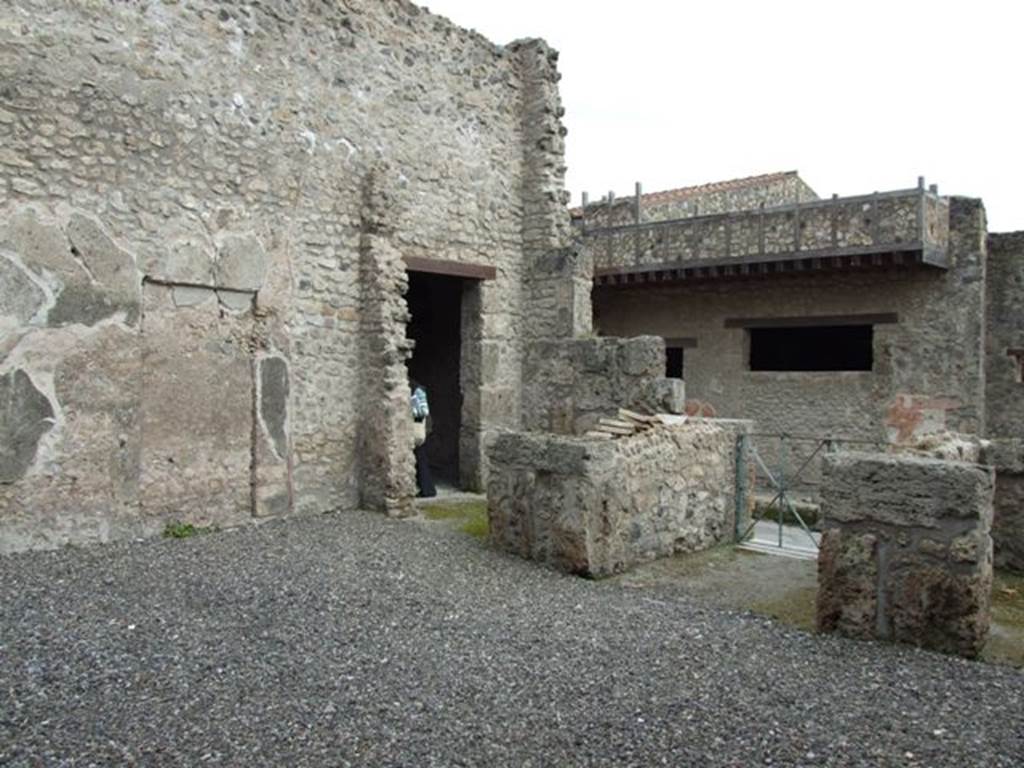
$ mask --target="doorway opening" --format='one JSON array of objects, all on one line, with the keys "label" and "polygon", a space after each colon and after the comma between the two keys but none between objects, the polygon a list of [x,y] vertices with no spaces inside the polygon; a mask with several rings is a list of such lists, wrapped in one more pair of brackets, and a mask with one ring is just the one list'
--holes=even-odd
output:
[{"label": "doorway opening", "polygon": [[408,271],[409,283],[406,301],[411,316],[405,334],[416,343],[408,364],[409,376],[426,390],[430,409],[429,431],[425,445],[429,464],[435,483],[456,488],[460,487],[460,438],[462,414],[462,390],[460,378],[462,335],[462,303],[465,280],[458,277],[414,271]]}]

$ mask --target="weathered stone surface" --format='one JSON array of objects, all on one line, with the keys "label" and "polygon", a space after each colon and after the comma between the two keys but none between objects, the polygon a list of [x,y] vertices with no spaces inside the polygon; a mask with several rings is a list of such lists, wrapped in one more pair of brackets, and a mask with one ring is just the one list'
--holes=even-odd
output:
[{"label": "weathered stone surface", "polygon": [[251,479],[254,385],[249,348],[253,321],[250,316],[222,316],[215,302],[189,307],[175,307],[168,287],[148,283],[145,290],[145,328],[141,366],[141,428],[144,436],[141,459],[140,500],[146,515],[160,519],[178,519],[203,524],[231,525],[251,518]]},{"label": "weathered stone surface", "polygon": [[892,632],[893,640],[921,646],[934,650],[974,657],[982,650],[988,635],[990,620],[990,597],[992,585],[991,562],[978,572],[967,575],[953,571],[947,567],[913,567],[892,574],[886,586],[890,592]]},{"label": "weathered stone surface", "polygon": [[0,231],[0,240],[28,266],[42,277],[48,272],[62,283],[79,282],[85,278],[84,272],[71,255],[69,242],[55,221],[42,219],[34,206],[13,211],[8,218],[5,230]]},{"label": "weathered stone surface", "polygon": [[93,325],[123,311],[128,314],[130,321],[134,321],[137,311],[137,303],[123,304],[119,302],[102,289],[83,281],[65,285],[56,298],[54,305],[50,310],[47,317],[49,326],[56,327],[72,324]]},{"label": "weathered stone surface", "polygon": [[269,262],[268,256],[258,238],[252,235],[232,235],[224,236],[220,245],[214,272],[214,279],[217,287],[231,289],[237,291],[258,291],[263,285]]},{"label": "weathered stone surface", "polygon": [[997,468],[995,498],[995,508],[992,535],[995,546],[995,562],[998,567],[1024,572],[1024,473],[1003,472]]},{"label": "weathered stone surface", "polygon": [[66,233],[75,254],[82,260],[94,280],[104,287],[114,302],[124,305],[134,305],[136,314],[141,290],[141,278],[132,256],[118,247],[103,231],[95,220],[75,213],[69,219],[66,229]]},{"label": "weathered stone surface", "polygon": [[216,286],[214,254],[211,244],[204,238],[197,236],[182,236],[167,244],[160,259],[149,268],[148,275],[159,281],[174,284],[211,287]]},{"label": "weathered stone surface", "polygon": [[[926,210],[926,227],[949,240],[950,268],[945,270],[908,270],[898,273],[845,270],[796,273],[762,280],[686,280],[676,284],[657,283],[596,286],[593,291],[595,327],[602,334],[622,336],[649,334],[693,340],[683,353],[687,396],[696,402],[693,411],[754,420],[762,432],[878,440],[913,440],[922,433],[944,431],[981,435],[986,428],[1024,424],[1024,386],[1016,382],[1008,347],[1024,347],[1021,323],[1024,295],[1019,278],[1024,271],[1024,237],[1002,251],[1005,278],[986,272],[985,213],[980,200],[953,197],[940,199]],[[871,371],[753,371],[750,365],[750,334],[747,328],[725,325],[728,319],[802,318],[865,315],[895,313],[899,322],[873,325]],[[679,227],[658,224],[640,244],[645,249],[663,236],[678,260],[723,256],[728,242],[731,257],[759,252],[760,215],[753,213],[714,221],[687,220]],[[793,213],[764,217],[765,250],[776,234],[793,238],[798,223],[803,248],[831,248],[833,218],[802,210],[798,222]],[[871,228],[883,221],[865,212],[865,200],[847,204],[836,221],[839,244],[863,246],[871,242]],[[629,266],[637,262],[636,242],[628,231],[584,239],[584,250]],[[1000,349],[983,355],[986,292],[998,291],[999,318],[1017,331],[1001,337]],[[899,209],[886,212],[889,232],[917,236],[916,195],[909,195]],[[993,389],[992,364],[999,367],[997,398],[984,392]]]},{"label": "weathered stone surface", "polygon": [[[22,479],[0,491],[0,547],[47,546],[151,533],[170,516],[221,525],[284,512],[315,513],[364,505],[404,515],[414,492],[406,365],[409,358],[406,257],[494,267],[494,279],[462,283],[460,471],[467,486],[480,487],[487,473],[484,445],[497,428],[518,429],[534,412],[523,386],[527,350],[535,343],[589,332],[592,262],[575,247],[566,208],[564,138],[555,51],[536,39],[499,46],[401,0],[350,3],[257,3],[234,15],[212,0],[136,6],[14,0],[0,6],[0,28],[20,31],[4,38],[3,58],[18,75],[4,83],[0,146],[19,172],[0,192],[0,249],[34,279],[54,308],[34,325],[24,319],[40,299],[31,289],[5,326],[3,354],[26,363],[30,375],[59,373],[58,425],[44,442],[47,474]],[[104,410],[90,409],[72,392],[76,369],[89,372]],[[595,384],[587,408],[596,408],[621,394]],[[281,391],[278,363],[259,371],[263,358],[287,360],[287,391]],[[268,401],[257,397],[266,372]],[[641,374],[623,374],[639,389]]]},{"label": "weathered stone surface", "polygon": [[817,626],[820,631],[828,632],[837,631],[848,636],[866,639],[874,637],[877,630],[877,600],[878,584],[877,537],[872,534],[846,534],[834,529],[823,533],[818,559],[819,591],[817,602]]},{"label": "weathered stone surface", "polygon": [[46,395],[37,388],[24,370],[16,369],[0,376],[0,483],[12,483],[23,475],[33,463],[40,438],[52,428],[54,413],[53,407]]},{"label": "weathered stone surface", "polygon": [[850,453],[827,456],[822,505],[825,529],[819,559],[818,629],[856,637],[894,640],[973,657],[979,653],[986,640],[989,623],[989,593],[992,581],[992,541],[989,533],[992,520],[993,473],[990,469],[963,463],[910,456]]},{"label": "weathered stone surface", "polygon": [[6,329],[27,324],[46,303],[46,293],[35,283],[23,269],[11,260],[0,254],[0,337],[4,334]]},{"label": "weathered stone surface", "polygon": [[179,307],[186,307],[195,306],[214,299],[217,293],[211,288],[190,286],[186,285],[174,285],[172,289],[172,298],[175,305]]},{"label": "weathered stone surface", "polygon": [[269,357],[261,360],[259,364],[260,380],[260,416],[277,455],[281,457],[287,456],[287,438],[286,427],[289,384],[287,363],[280,357]]},{"label": "weathered stone surface", "polygon": [[704,549],[732,537],[735,517],[734,484],[736,429],[748,429],[748,424],[719,425],[709,422],[658,428],[636,436],[607,441],[534,433],[501,433],[490,448],[491,467],[488,494],[491,538],[497,546],[524,557],[544,562],[571,573],[602,576],[624,570],[637,562],[674,553]]},{"label": "weathered stone surface", "polygon": [[828,490],[829,519],[841,523],[867,520],[889,526],[939,528],[948,521],[960,519],[977,520],[980,509],[990,502],[993,489],[991,473],[976,465],[912,456],[877,454],[842,453],[826,456],[823,463],[824,483]]},{"label": "weathered stone surface", "polygon": [[686,393],[685,382],[679,379],[659,378],[648,382],[646,393],[640,401],[656,412],[661,412],[673,414],[686,414]]},{"label": "weathered stone surface", "polygon": [[553,339],[530,345],[525,362],[524,426],[530,429],[548,430],[562,434],[581,434],[594,425],[600,416],[612,415],[619,406],[628,408],[642,405],[662,411],[675,404],[666,395],[677,391],[670,385],[661,386],[665,369],[663,340],[655,337],[639,337],[631,339],[605,338]]}]

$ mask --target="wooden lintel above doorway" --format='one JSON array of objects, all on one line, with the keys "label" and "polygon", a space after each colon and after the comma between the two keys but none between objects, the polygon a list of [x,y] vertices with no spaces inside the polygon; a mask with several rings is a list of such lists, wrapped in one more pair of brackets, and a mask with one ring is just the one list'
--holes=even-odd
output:
[{"label": "wooden lintel above doorway", "polygon": [[428,273],[454,277],[481,280],[490,280],[496,278],[496,267],[468,262],[459,262],[448,260],[409,256],[403,256],[408,271]]}]

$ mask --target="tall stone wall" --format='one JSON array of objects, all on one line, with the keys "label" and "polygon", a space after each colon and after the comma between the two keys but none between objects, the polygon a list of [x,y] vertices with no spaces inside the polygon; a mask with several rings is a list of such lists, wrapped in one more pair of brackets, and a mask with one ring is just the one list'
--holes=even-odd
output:
[{"label": "tall stone wall", "polygon": [[655,412],[682,413],[686,393],[681,381],[664,379],[665,353],[663,340],[657,337],[617,338],[582,337],[573,339],[553,339],[537,341],[528,347],[524,369],[524,407],[523,428],[535,431],[549,431],[561,434],[581,434],[594,426],[601,416],[614,416],[617,408],[644,407]]},{"label": "tall stone wall", "polygon": [[987,435],[994,438],[1024,438],[1024,232],[988,235],[988,274],[986,284],[986,317],[987,333],[986,358]]},{"label": "tall stone wall", "polygon": [[0,547],[6,549],[103,539],[158,530],[169,516],[221,524],[260,514],[308,513],[367,504],[400,513],[410,488],[411,442],[404,371],[404,256],[496,266],[497,277],[467,291],[463,444],[472,481],[482,482],[484,438],[497,427],[518,427],[523,353],[529,317],[536,336],[563,332],[585,314],[574,310],[571,322],[544,317],[527,286],[548,254],[567,246],[560,116],[554,53],[538,40],[501,48],[403,0],[357,0],[345,4],[282,0],[248,4],[96,0],[11,0],[0,9],[0,471]]},{"label": "tall stone wall", "polygon": [[822,509],[825,527],[819,557],[818,629],[855,637],[893,640],[972,657],[978,654],[987,639],[992,578],[992,542],[989,534],[992,518],[993,470],[972,464],[906,456],[849,453],[826,456]]},{"label": "tall stone wall", "polygon": [[[652,193],[641,197],[640,221],[644,223],[675,220],[706,215],[755,210],[762,206],[768,208],[812,201],[819,199],[813,189],[802,180],[795,171],[720,183],[713,183],[686,189]],[[636,222],[635,199],[628,196],[614,200],[610,205],[604,201],[587,205],[585,223],[588,229],[632,224]]]},{"label": "tall stone wall", "polygon": [[[707,414],[756,420],[760,432],[835,435],[905,443],[926,433],[946,430],[982,434],[985,416],[984,338],[985,218],[980,201],[953,197],[950,202],[950,269],[940,270],[840,273],[663,286],[599,287],[594,290],[595,325],[601,333],[624,336],[647,334],[691,339],[695,345],[685,350],[684,374],[688,397]],[[839,372],[775,372],[750,370],[748,332],[742,327],[726,327],[726,318],[781,318],[896,313],[898,323],[874,325],[872,370]]]},{"label": "tall stone wall", "polygon": [[492,469],[488,485],[489,516],[492,541],[500,548],[572,573],[593,576],[608,576],[647,559],[709,548],[734,536],[735,508],[735,457],[737,430],[749,428],[742,424],[723,425],[707,421],[653,429],[637,436],[606,441],[549,434],[501,433],[491,447]]}]

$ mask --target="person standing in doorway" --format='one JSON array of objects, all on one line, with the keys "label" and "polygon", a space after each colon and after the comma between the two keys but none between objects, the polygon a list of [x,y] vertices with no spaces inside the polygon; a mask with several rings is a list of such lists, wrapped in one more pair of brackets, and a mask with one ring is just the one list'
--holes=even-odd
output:
[{"label": "person standing in doorway", "polygon": [[426,390],[414,379],[410,379],[411,403],[414,431],[414,449],[416,476],[419,497],[436,497],[436,489],[430,471],[426,449],[426,440],[429,433],[430,419],[429,405]]}]

